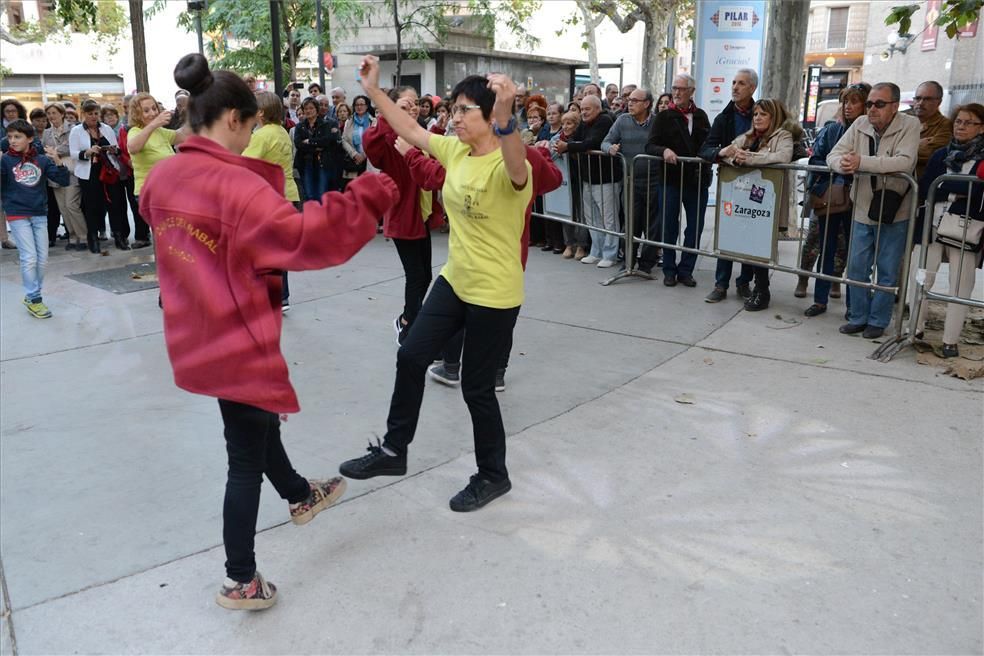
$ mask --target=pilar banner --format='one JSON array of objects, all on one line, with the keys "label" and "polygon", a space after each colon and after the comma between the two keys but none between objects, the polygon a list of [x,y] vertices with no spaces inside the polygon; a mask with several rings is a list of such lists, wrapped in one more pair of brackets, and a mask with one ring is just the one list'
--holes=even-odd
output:
[{"label": "pilar banner", "polygon": [[711,122],[731,101],[731,82],[738,69],[751,68],[761,76],[762,72],[764,28],[766,13],[766,0],[700,0],[696,5],[697,10],[696,27],[696,52],[698,56],[693,74],[697,82],[695,103],[706,111]]}]

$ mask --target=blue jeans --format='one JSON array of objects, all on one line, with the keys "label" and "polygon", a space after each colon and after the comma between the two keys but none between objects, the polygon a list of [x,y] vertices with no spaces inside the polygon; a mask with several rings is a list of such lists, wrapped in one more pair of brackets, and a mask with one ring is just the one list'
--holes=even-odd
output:
[{"label": "blue jeans", "polygon": [[[715,287],[724,290],[728,289],[733,271],[734,261],[726,259],[722,255],[717,262],[715,276]],[[750,284],[753,278],[753,266],[742,264],[740,273],[736,280],[736,285],[746,285]]]},{"label": "blue jeans", "polygon": [[48,231],[46,214],[28,218],[9,221],[9,231],[17,247],[23,284],[25,289],[25,298],[33,302],[42,300],[42,286],[44,275],[48,265]]},{"label": "blue jeans", "polygon": [[316,164],[305,167],[301,172],[301,180],[305,201],[310,200],[316,200],[320,202],[322,195],[328,190],[330,181],[329,171],[325,170],[319,165]]},{"label": "blue jeans", "polygon": [[[821,250],[821,273],[829,275],[833,274],[839,234],[843,233],[849,248],[851,227],[851,211],[829,215],[829,225],[826,213],[816,217],[818,224],[822,245]],[[827,305],[831,286],[831,282],[817,278],[814,288],[814,303],[821,305]],[[850,303],[850,295],[847,302]],[[905,238],[903,233],[903,243]]]},{"label": "blue jeans", "polygon": [[[848,258],[847,279],[870,283],[873,263],[877,265],[877,284],[890,287],[896,285],[900,271],[900,264],[905,247],[909,221],[902,221],[891,224],[870,225],[854,221]],[[848,320],[850,324],[886,328],[890,323],[895,297],[892,293],[877,291],[872,294],[863,289],[856,289],[850,294]]]},{"label": "blue jeans", "polygon": [[[685,228],[683,246],[690,248],[697,248],[704,225],[704,216],[708,199],[708,186],[679,188],[667,185],[663,189],[660,198],[662,209],[662,241],[669,243],[676,243],[679,237],[681,200],[685,211],[687,223]],[[666,275],[681,276],[692,276],[696,263],[697,255],[689,253],[682,253],[678,265],[676,251],[671,249],[663,249],[662,269]]]}]

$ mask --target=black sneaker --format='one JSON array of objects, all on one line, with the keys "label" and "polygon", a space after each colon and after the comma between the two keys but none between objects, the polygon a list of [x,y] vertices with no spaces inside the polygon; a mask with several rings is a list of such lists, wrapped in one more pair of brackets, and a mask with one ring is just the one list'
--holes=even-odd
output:
[{"label": "black sneaker", "polygon": [[854,324],[849,323],[842,325],[839,329],[840,334],[854,334],[865,331],[868,325],[862,324]]},{"label": "black sneaker", "polygon": [[876,339],[884,336],[885,328],[869,325],[864,329],[862,336],[865,339]]},{"label": "black sneaker", "polygon": [[441,363],[432,365],[428,370],[428,375],[436,381],[445,385],[455,387],[460,384],[460,363],[454,364],[447,363],[442,361]]},{"label": "black sneaker", "polygon": [[340,473],[348,478],[362,480],[382,475],[389,476],[401,476],[406,474],[406,456],[389,456],[377,441],[376,446],[370,443],[367,450],[369,454],[361,457],[343,462],[339,468]]},{"label": "black sneaker", "polygon": [[760,311],[768,308],[771,298],[770,292],[766,289],[755,289],[752,293],[751,297],[744,302],[744,309],[747,311]]},{"label": "black sneaker", "polygon": [[690,275],[686,275],[682,276],[677,276],[678,282],[684,286],[692,288],[697,286],[696,280]]},{"label": "black sneaker", "polygon": [[736,286],[736,292],[739,298],[744,299],[749,299],[752,293],[751,291],[750,284],[746,283],[738,283]]},{"label": "black sneaker", "polygon": [[504,392],[506,388],[504,378],[505,372],[505,368],[501,369],[497,369],[495,376],[495,392]]},{"label": "black sneaker", "polygon": [[705,302],[710,303],[717,303],[723,300],[727,297],[727,291],[719,287],[715,287],[705,298]]},{"label": "black sneaker", "polygon": [[495,499],[505,494],[511,490],[511,482],[507,479],[498,483],[494,483],[475,474],[471,476],[468,485],[453,497],[449,503],[451,510],[457,512],[467,512],[479,509]]}]

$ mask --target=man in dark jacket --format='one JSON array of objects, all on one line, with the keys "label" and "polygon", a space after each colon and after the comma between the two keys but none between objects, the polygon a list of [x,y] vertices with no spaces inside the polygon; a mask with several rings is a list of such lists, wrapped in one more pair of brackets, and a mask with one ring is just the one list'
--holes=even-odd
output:
[{"label": "man in dark jacket", "polygon": [[[582,122],[575,133],[573,139],[567,142],[558,141],[556,146],[559,153],[571,152],[577,154],[571,164],[582,184],[582,203],[585,220],[591,227],[619,232],[619,213],[621,202],[621,183],[623,175],[621,158],[599,154],[587,154],[591,151],[599,151],[613,124],[612,116],[602,111],[600,96],[587,95],[580,101]],[[619,236],[591,230],[592,242],[591,253],[580,261],[603,268],[612,267],[617,262]]]},{"label": "man in dark jacket", "polygon": [[[718,162],[719,151],[733,142],[735,138],[751,129],[751,120],[754,103],[753,96],[758,86],[758,75],[753,69],[739,69],[732,80],[732,100],[715,119],[708,137],[701,148],[699,156],[711,163]],[[704,300],[709,303],[716,303],[726,298],[733,269],[733,261],[719,257],[717,262],[714,288]],[[742,298],[748,298],[752,294],[749,285],[752,279],[752,268],[743,265],[736,282],[737,293]]]},{"label": "man in dark jacket", "polygon": [[[649,226],[647,234],[658,236],[660,241],[672,244],[677,243],[680,227],[680,207],[682,203],[688,217],[682,246],[697,249],[703,228],[712,168],[704,163],[680,162],[679,157],[696,157],[710,130],[710,123],[706,113],[695,106],[692,100],[695,90],[695,79],[687,74],[679,74],[673,79],[672,100],[669,108],[659,113],[653,122],[646,153],[663,158],[663,166],[655,168],[659,183],[662,226]],[[678,264],[675,250],[664,248],[662,266],[664,274],[664,285],[672,287],[678,282],[688,287],[697,286],[693,274],[696,263],[696,254],[682,252]],[[657,255],[655,247],[648,247],[641,252],[639,269],[649,272],[655,264]]]}]

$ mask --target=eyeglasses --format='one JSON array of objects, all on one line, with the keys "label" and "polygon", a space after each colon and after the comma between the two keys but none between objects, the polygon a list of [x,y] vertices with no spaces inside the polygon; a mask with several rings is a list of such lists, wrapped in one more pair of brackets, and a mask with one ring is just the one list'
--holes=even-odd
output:
[{"label": "eyeglasses", "polygon": [[955,127],[970,127],[984,125],[984,123],[977,121],[965,120],[961,119],[957,119],[952,122]]},{"label": "eyeglasses", "polygon": [[942,99],[941,97],[919,96],[913,96],[913,102],[936,101],[941,101]]},{"label": "eyeglasses", "polygon": [[631,97],[627,99],[627,102],[631,103],[638,102],[645,102],[648,100],[644,98],[631,98]]},{"label": "eyeglasses", "polygon": [[480,109],[480,105],[455,105],[451,107],[451,115],[453,116],[458,114],[462,114],[470,110]]},{"label": "eyeglasses", "polygon": [[900,101],[887,101],[880,100],[876,101],[865,101],[865,109],[870,109],[873,107],[880,109],[882,109],[889,105],[898,103]]},{"label": "eyeglasses", "polygon": [[670,89],[674,92],[683,92],[687,91],[691,89],[690,87],[680,87],[674,86]]}]

